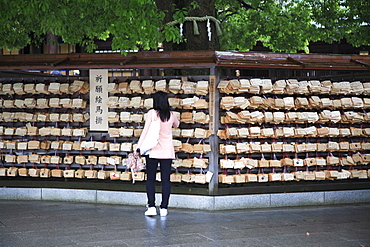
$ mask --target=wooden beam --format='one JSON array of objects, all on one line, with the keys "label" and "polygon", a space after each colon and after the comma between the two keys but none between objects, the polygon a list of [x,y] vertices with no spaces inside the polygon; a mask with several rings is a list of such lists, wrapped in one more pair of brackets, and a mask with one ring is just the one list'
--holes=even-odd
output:
[{"label": "wooden beam", "polygon": [[63,59],[62,59],[51,64],[51,66],[55,67],[56,66],[60,65],[62,63],[70,60],[71,59],[67,57]]},{"label": "wooden beam", "polygon": [[132,56],[127,59],[121,62],[120,63],[121,66],[125,65],[131,62],[133,62],[137,60],[137,57],[136,56]]},{"label": "wooden beam", "polygon": [[364,62],[354,59],[350,59],[350,61],[355,63],[360,64],[366,67],[370,68],[370,64]]},{"label": "wooden beam", "polygon": [[211,135],[209,138],[209,143],[211,147],[212,151],[209,156],[209,167],[208,165],[209,172],[213,172],[213,176],[211,180],[208,185],[209,191],[209,195],[218,195],[218,183],[219,161],[219,142],[217,134],[219,127],[219,103],[218,105],[219,99],[219,93],[217,89],[217,85],[219,80],[218,72],[215,68],[211,68],[209,79],[209,114],[210,118],[209,129]]},{"label": "wooden beam", "polygon": [[289,56],[288,55],[287,60],[295,63],[303,66],[304,68],[305,64],[305,63],[296,59],[293,58]]}]

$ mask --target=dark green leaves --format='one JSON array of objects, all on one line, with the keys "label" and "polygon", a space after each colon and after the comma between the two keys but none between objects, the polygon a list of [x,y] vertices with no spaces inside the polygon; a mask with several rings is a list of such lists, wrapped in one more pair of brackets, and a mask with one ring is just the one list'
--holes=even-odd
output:
[{"label": "dark green leaves", "polygon": [[258,41],[262,41],[264,46],[268,47],[273,51],[292,52],[303,51],[308,52],[308,45],[310,41],[322,41],[329,42],[338,41],[345,38],[354,45],[369,45],[370,21],[370,1],[366,0],[298,0],[284,1],[268,0],[262,1],[254,0],[250,1],[236,0],[232,1],[218,0],[219,18],[223,20],[222,25],[225,35],[221,40],[222,49],[230,49],[249,50]]}]

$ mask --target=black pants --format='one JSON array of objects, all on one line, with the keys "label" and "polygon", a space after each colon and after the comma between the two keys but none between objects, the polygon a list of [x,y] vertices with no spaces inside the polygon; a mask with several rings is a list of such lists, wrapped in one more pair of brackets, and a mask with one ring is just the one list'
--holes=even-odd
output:
[{"label": "black pants", "polygon": [[148,207],[155,207],[155,184],[157,168],[159,162],[160,166],[161,177],[162,189],[162,200],[160,208],[167,208],[168,206],[171,189],[171,185],[170,178],[171,171],[172,159],[159,159],[149,158],[149,156],[146,156],[146,170],[147,174],[146,189],[148,201]]}]

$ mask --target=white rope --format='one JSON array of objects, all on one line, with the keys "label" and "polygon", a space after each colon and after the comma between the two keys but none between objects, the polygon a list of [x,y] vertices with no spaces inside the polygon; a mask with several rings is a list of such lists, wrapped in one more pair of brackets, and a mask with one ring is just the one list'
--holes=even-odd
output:
[{"label": "white rope", "polygon": [[[216,17],[210,16],[205,16],[203,17],[186,17],[184,18],[184,22],[187,21],[192,21],[193,23],[194,29],[194,33],[195,35],[199,35],[198,27],[196,22],[199,21],[207,21],[207,27],[208,35],[210,38],[210,22],[208,28],[208,22],[212,21],[215,23],[216,31],[217,35],[221,37],[222,33],[220,26],[220,21],[215,18]],[[178,24],[182,24],[178,21],[176,20],[166,24],[166,25],[171,26]]]}]

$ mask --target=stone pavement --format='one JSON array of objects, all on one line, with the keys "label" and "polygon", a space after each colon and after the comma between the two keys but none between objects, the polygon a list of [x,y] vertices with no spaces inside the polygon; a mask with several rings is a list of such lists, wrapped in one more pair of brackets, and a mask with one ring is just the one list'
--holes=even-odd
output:
[{"label": "stone pavement", "polygon": [[12,201],[2,200],[0,204],[0,246],[105,246],[243,246],[284,246],[357,247],[366,246],[370,247],[370,204],[352,204],[328,206],[315,206],[216,211],[209,211],[170,209],[168,217],[144,217],[144,207],[44,201]]}]

